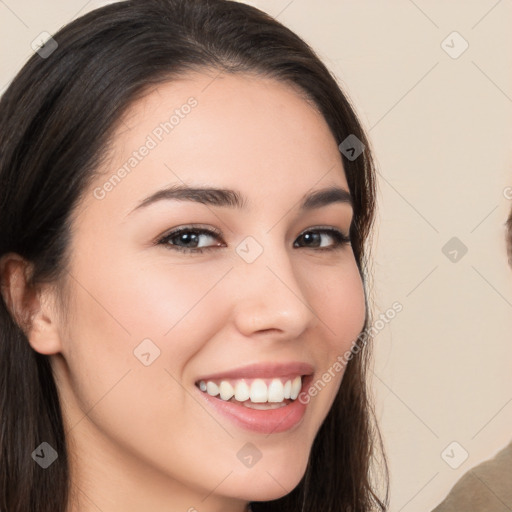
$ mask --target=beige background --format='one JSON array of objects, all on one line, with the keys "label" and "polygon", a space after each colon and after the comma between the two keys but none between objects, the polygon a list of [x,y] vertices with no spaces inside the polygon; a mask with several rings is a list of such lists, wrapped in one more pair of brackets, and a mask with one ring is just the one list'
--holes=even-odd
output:
[{"label": "beige background", "polygon": [[[431,511],[466,470],[497,452],[512,439],[512,273],[507,266],[504,238],[504,223],[512,203],[507,187],[512,185],[512,31],[512,2],[491,0],[446,2],[439,0],[348,1],[264,0],[248,2],[268,12],[305,38],[337,76],[355,104],[372,140],[380,173],[378,231],[375,237],[374,291],[377,314],[398,300],[404,308],[377,336],[374,375],[376,406],[387,448],[391,472],[391,511]],[[62,24],[106,2],[77,0],[1,0],[0,4],[1,92],[32,52],[30,44],[43,30],[54,34]],[[470,44],[458,58],[451,58],[441,44],[455,30]],[[453,236],[469,249],[464,256],[456,246],[444,250],[452,258],[458,256],[454,263],[441,250]],[[452,54],[462,48],[463,41],[452,34],[443,45]],[[456,470],[449,466],[460,465],[464,449],[470,455]],[[443,451],[455,440],[460,446]]]}]

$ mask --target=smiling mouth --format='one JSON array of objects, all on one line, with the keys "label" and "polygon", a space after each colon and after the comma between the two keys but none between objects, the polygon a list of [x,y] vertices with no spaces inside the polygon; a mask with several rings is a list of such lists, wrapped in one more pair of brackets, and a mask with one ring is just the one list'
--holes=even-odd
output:
[{"label": "smiling mouth", "polygon": [[303,376],[299,375],[293,377],[277,377],[265,379],[261,378],[247,379],[243,378],[239,379],[203,380],[198,381],[196,385],[203,393],[226,402],[234,403],[248,408],[264,410],[281,408],[286,406],[295,401],[299,394],[302,387],[303,380]]}]

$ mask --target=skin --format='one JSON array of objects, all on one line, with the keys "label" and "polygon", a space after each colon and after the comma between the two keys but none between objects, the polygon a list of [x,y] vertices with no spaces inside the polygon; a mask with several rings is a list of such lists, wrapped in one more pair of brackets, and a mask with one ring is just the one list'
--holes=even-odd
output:
[{"label": "skin", "polygon": [[[157,511],[242,512],[250,500],[272,500],[287,494],[298,484],[305,470],[312,442],[329,410],[342,379],[342,371],[310,401],[303,420],[289,431],[267,435],[245,430],[195,400],[195,381],[201,376],[260,362],[305,361],[315,366],[315,381],[351,346],[363,327],[365,312],[363,287],[350,243],[332,251],[293,244],[304,230],[326,225],[348,233],[353,213],[350,204],[335,203],[301,214],[297,205],[305,194],[333,184],[349,191],[338,147],[323,117],[289,85],[261,77],[196,73],[161,85],[131,106],[117,132],[101,172],[73,213],[70,268],[63,283],[69,299],[60,305],[54,286],[44,285],[38,295],[29,295],[15,259],[11,260],[10,301],[15,304],[25,301],[32,311],[29,342],[36,351],[50,356],[63,406],[66,435],[71,452],[72,512],[107,511],[112,512]],[[161,188],[181,183],[237,189],[247,198],[248,210],[210,206],[189,201],[163,200],[130,213],[140,201]],[[192,95],[199,103],[135,168],[100,201],[92,194],[142,145],[150,133]],[[219,239],[203,236],[200,243],[214,248],[201,254],[185,254],[154,242],[175,228],[191,224],[222,231]],[[247,263],[234,249],[250,234],[264,250],[253,263]],[[160,349],[160,356],[145,367],[132,351],[147,337]],[[250,469],[237,458],[238,450],[250,441],[263,455]],[[335,245],[335,239],[324,233],[321,245]]]}]

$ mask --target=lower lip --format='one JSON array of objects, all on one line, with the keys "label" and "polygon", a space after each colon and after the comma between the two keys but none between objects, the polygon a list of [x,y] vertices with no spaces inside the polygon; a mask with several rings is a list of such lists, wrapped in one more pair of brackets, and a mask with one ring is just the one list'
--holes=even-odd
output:
[{"label": "lower lip", "polygon": [[[221,400],[220,398],[213,397],[198,389],[198,391],[210,406],[220,413],[228,418],[238,426],[244,429],[265,434],[271,434],[283,432],[291,429],[299,424],[304,416],[307,405],[300,402],[297,398],[288,405],[275,409],[262,410],[260,409],[252,409],[245,406]],[[306,376],[303,380],[302,390],[307,389],[308,382],[311,380],[311,376]]]}]

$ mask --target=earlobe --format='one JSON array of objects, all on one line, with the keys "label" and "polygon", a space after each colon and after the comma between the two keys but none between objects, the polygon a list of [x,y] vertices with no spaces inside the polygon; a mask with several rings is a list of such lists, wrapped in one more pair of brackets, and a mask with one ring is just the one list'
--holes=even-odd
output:
[{"label": "earlobe", "polygon": [[61,351],[61,346],[54,288],[48,283],[39,283],[31,286],[30,277],[33,265],[17,254],[10,253],[0,258],[0,273],[1,293],[4,301],[14,321],[23,331],[33,349],[42,354],[54,354]]}]

